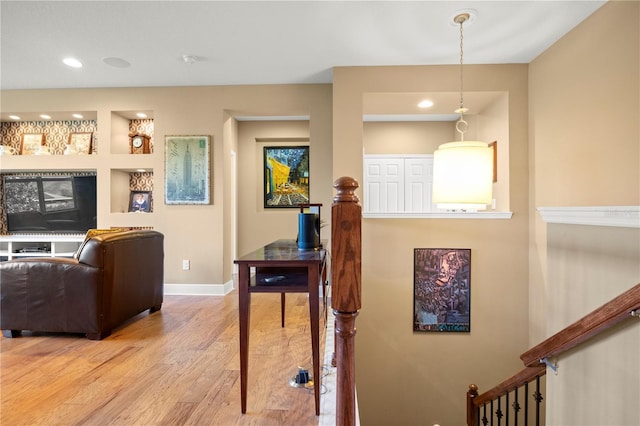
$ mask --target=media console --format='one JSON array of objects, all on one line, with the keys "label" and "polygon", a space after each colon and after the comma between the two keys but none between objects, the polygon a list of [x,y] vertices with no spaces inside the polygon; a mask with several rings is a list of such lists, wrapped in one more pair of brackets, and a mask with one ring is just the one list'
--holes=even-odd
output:
[{"label": "media console", "polygon": [[52,235],[0,235],[0,261],[10,260],[15,258],[34,257],[72,257],[85,239],[85,234],[61,235],[50,234]]}]

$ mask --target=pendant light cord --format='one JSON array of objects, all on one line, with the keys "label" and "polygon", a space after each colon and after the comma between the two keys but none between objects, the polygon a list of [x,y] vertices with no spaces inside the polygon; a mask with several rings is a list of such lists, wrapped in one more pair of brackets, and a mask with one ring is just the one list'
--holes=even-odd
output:
[{"label": "pendant light cord", "polygon": [[470,15],[465,13],[458,15],[454,18],[454,22],[458,23],[460,26],[460,95],[460,107],[455,111],[460,114],[460,118],[456,123],[456,130],[460,133],[461,141],[464,141],[464,134],[468,128],[468,123],[464,119],[464,113],[467,111],[464,107],[464,102],[463,93],[464,93],[463,78],[463,23],[469,19]]},{"label": "pendant light cord", "polygon": [[460,21],[460,109],[464,109],[463,100],[463,25],[464,21],[462,18]]}]

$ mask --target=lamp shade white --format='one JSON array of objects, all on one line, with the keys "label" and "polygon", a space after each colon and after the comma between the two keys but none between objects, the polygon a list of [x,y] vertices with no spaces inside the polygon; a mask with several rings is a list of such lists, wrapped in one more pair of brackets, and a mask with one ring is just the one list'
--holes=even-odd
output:
[{"label": "lamp shade white", "polygon": [[493,177],[493,152],[487,143],[476,141],[462,141],[442,144],[434,154],[433,201],[439,208],[453,210],[484,210],[492,201]]}]

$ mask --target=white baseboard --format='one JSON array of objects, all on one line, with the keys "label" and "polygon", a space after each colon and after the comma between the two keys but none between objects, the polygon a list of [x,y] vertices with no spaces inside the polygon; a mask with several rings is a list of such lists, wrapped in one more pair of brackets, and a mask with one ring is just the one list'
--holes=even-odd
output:
[{"label": "white baseboard", "polygon": [[164,283],[164,295],[188,295],[211,296],[223,296],[231,292],[234,288],[233,280],[231,280],[223,284],[174,284]]}]

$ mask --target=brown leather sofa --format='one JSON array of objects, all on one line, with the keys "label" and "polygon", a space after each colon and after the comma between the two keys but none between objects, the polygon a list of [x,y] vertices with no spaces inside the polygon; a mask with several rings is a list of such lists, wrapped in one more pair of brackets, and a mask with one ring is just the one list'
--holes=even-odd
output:
[{"label": "brown leather sofa", "polygon": [[99,340],[109,336],[113,329],[128,319],[148,309],[152,313],[160,309],[163,301],[164,261],[164,235],[156,231],[145,230],[111,232],[94,236],[85,241],[74,258],[30,258],[0,262],[0,328],[6,337],[16,337],[24,331],[83,333],[90,339]]}]

